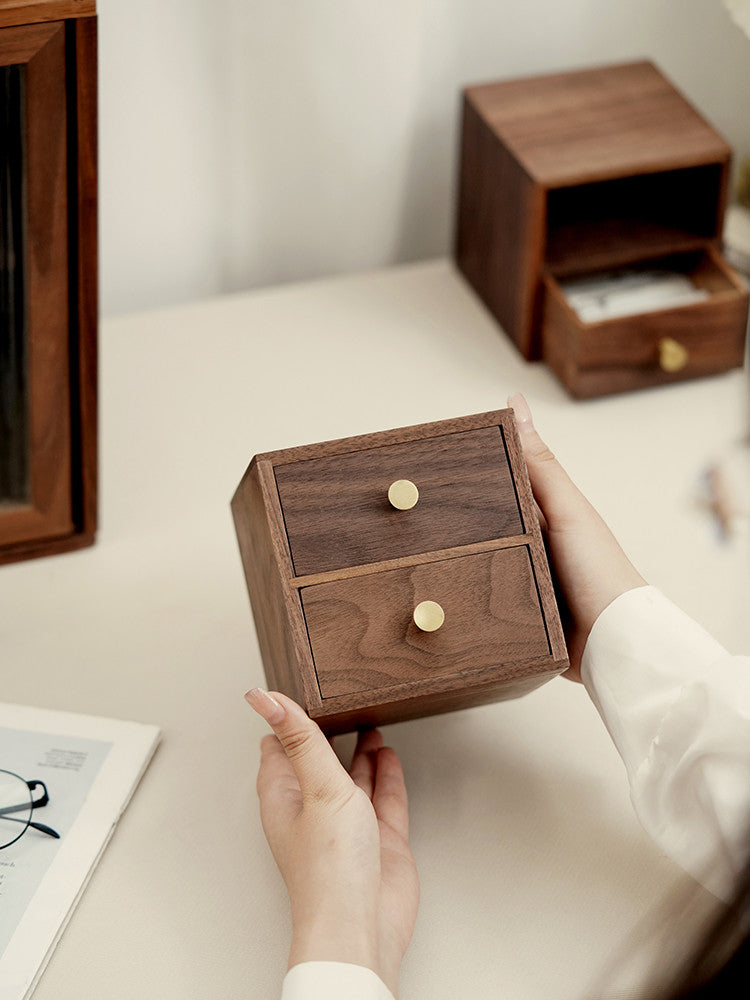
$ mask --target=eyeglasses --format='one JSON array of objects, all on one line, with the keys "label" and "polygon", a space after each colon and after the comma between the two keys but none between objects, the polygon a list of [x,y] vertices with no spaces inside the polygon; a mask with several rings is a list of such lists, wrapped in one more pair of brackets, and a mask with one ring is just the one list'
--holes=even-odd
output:
[{"label": "eyeglasses", "polygon": [[49,797],[46,786],[41,780],[27,781],[11,771],[0,769],[0,849],[7,847],[19,839],[29,827],[59,840],[59,834],[47,826],[32,820],[33,810],[48,805]]}]

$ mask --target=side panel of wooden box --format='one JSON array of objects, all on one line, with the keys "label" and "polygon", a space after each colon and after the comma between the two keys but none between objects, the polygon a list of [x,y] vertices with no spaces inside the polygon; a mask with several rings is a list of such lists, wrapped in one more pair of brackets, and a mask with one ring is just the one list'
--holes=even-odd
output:
[{"label": "side panel of wooden box", "polygon": [[522,517],[528,537],[528,543],[538,593],[543,613],[549,641],[552,661],[556,672],[567,668],[569,664],[567,649],[544,542],[542,536],[537,508],[530,481],[517,426],[512,409],[502,411],[509,416],[505,425],[506,443]]},{"label": "side panel of wooden box", "polygon": [[534,359],[540,358],[541,346],[534,334],[538,305],[539,275],[543,258],[545,198],[544,191],[531,180],[473,106],[470,89],[464,93],[455,255],[456,264],[525,358]]},{"label": "side panel of wooden box", "polygon": [[[320,700],[298,593],[289,583],[292,572],[283,523],[270,462],[254,459],[232,498],[231,507],[267,683],[270,688],[287,694],[307,709],[320,704]],[[288,564],[285,571],[280,562],[285,559]]]}]

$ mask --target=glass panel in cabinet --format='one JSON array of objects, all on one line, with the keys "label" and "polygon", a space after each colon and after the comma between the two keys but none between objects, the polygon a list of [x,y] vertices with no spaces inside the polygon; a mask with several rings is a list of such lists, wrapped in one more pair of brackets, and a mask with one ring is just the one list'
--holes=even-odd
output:
[{"label": "glass panel in cabinet", "polygon": [[3,507],[29,502],[29,458],[28,343],[26,320],[24,266],[25,191],[24,186],[24,71],[21,65],[0,66],[0,503]]}]

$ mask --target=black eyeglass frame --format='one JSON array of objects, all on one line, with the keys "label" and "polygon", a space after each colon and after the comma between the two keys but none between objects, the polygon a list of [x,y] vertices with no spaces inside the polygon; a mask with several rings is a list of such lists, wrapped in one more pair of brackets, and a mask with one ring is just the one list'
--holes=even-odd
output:
[{"label": "black eyeglass frame", "polygon": [[[29,817],[27,821],[7,814],[29,809],[29,803],[24,802],[14,806],[0,807],[0,818],[23,823],[23,827],[16,837],[6,843],[0,844],[0,851],[17,842],[30,827],[40,832],[56,839],[60,838],[60,834],[46,825],[35,821],[31,818],[34,810],[46,806],[49,802],[49,796],[47,788],[44,782],[40,780],[29,781],[14,772],[0,768],[0,774],[5,774],[16,778],[26,786],[31,794],[31,799]],[[34,800],[34,792],[39,786],[43,791],[38,799]]]}]

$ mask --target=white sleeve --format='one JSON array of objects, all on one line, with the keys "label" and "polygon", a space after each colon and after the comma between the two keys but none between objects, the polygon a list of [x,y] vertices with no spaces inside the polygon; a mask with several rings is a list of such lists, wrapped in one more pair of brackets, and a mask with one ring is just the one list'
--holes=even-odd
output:
[{"label": "white sleeve", "polygon": [[750,813],[750,657],[731,655],[705,631],[651,586],[629,591],[618,598],[597,618],[582,657],[582,678],[625,764],[632,801],[640,822],[662,850],[719,898],[730,899],[738,875],[747,860]]},{"label": "white sleeve", "polygon": [[374,971],[362,966],[331,961],[316,961],[297,964],[288,971],[283,982],[281,1000],[362,1000],[394,1000],[393,996]]}]

